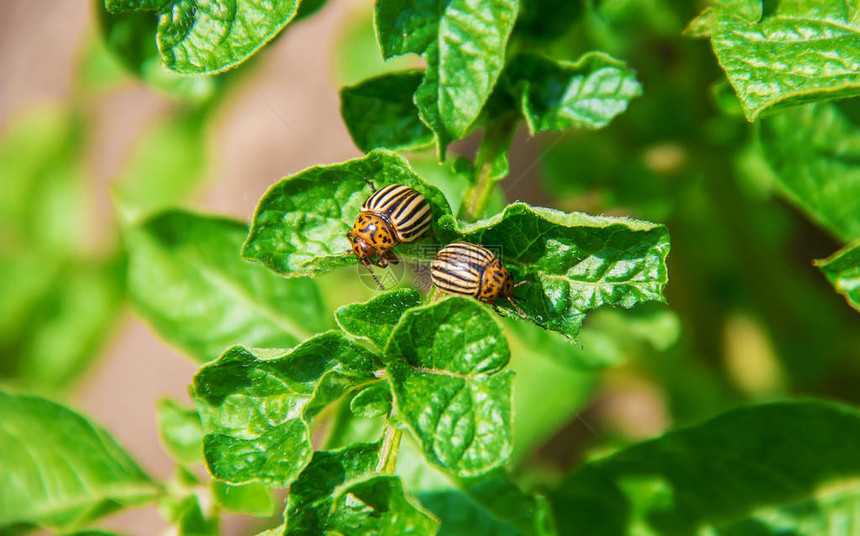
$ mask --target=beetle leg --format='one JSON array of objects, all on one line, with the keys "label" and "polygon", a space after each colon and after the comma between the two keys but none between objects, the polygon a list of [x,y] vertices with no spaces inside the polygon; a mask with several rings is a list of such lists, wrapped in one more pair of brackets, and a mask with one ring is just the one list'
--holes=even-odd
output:
[{"label": "beetle leg", "polygon": [[364,181],[369,185],[372,191],[373,192],[375,192],[377,190],[373,181],[365,177],[364,176]]},{"label": "beetle leg", "polygon": [[[351,244],[353,243],[353,233],[351,230],[346,233],[347,240],[348,239]],[[347,256],[348,256],[355,253],[353,249],[351,248],[350,248],[342,255]]]},{"label": "beetle leg", "polygon": [[383,254],[383,256],[386,260],[392,264],[397,264],[401,261],[400,260],[390,249]]},{"label": "beetle leg", "polygon": [[520,281],[520,282],[513,285],[514,288],[517,288],[529,282],[527,281],[529,280],[522,280],[524,281]]}]

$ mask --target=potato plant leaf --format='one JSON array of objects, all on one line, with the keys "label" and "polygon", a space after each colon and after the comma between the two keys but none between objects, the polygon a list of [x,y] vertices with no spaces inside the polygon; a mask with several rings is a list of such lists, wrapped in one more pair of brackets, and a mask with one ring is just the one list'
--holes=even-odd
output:
[{"label": "potato plant leaf", "polygon": [[0,198],[0,233],[2,253],[19,255],[26,251],[34,251],[42,255],[44,264],[57,259],[64,260],[80,254],[92,225],[83,155],[86,132],[81,117],[65,109],[48,108],[25,114],[7,126],[0,137]]},{"label": "potato plant leaf", "polygon": [[192,494],[184,496],[169,497],[160,504],[160,513],[175,526],[175,533],[179,536],[218,536],[219,532],[218,525],[218,519],[214,517],[207,519],[203,512],[197,495]]},{"label": "potato plant leaf", "polygon": [[860,72],[857,68],[860,57],[860,25],[856,16],[856,6],[851,2],[824,2],[809,0],[781,0],[774,11],[761,19],[761,1],[742,1],[728,2],[714,8],[716,12],[711,29],[711,42],[718,60],[739,97],[748,121],[754,121],[763,111],[804,103],[860,96]]},{"label": "potato plant leaf", "polygon": [[[445,230],[440,237],[449,242],[459,239],[497,249],[517,282],[528,281],[514,292],[519,304],[530,320],[547,329],[558,331],[572,338],[577,334],[587,311],[606,304],[629,308],[638,303],[664,300],[662,292],[667,280],[666,258],[670,247],[668,232],[664,226],[626,218],[598,217],[514,203],[494,217],[473,223],[464,223],[447,216],[441,219],[440,226]],[[503,299],[497,305],[510,309]]]},{"label": "potato plant leaf", "polygon": [[364,157],[328,166],[314,166],[274,184],[259,201],[248,237],[242,250],[242,255],[245,259],[257,261],[280,274],[289,277],[317,274],[358,263],[355,257],[345,255],[351,246],[345,234],[352,229],[362,204],[372,193],[364,178],[374,180],[377,189],[392,184],[402,184],[412,187],[425,196],[431,205],[434,224],[441,216],[452,213],[442,193],[416,175],[406,161],[396,153],[383,149],[376,149]]},{"label": "potato plant leaf", "polygon": [[398,477],[376,474],[380,451],[380,443],[356,443],[339,450],[315,452],[310,463],[291,487],[286,513],[287,523],[284,535],[325,534],[371,534],[390,535],[413,534],[422,536],[435,534],[438,527],[438,522],[408,500]]},{"label": "potato plant leaf", "polygon": [[835,485],[835,489],[822,492],[813,498],[790,504],[760,509],[747,519],[716,528],[713,532],[716,536],[779,536],[796,534],[810,536],[851,535],[860,520],[860,487],[855,483],[844,486]]},{"label": "potato plant leaf", "polygon": [[393,402],[390,386],[385,381],[380,381],[357,394],[350,402],[350,410],[352,414],[362,418],[371,418],[388,415],[391,411]]},{"label": "potato plant leaf", "polygon": [[795,401],[743,407],[726,413],[700,425],[671,432],[661,437],[632,446],[608,457],[587,463],[571,476],[550,496],[562,534],[619,535],[628,534],[631,526],[640,526],[642,533],[666,534],[693,533],[707,523],[719,527],[745,519],[760,509],[790,504],[815,496],[834,482],[856,480],[860,474],[860,459],[855,455],[860,443],[860,413],[848,407],[824,402]]},{"label": "potato plant leaf", "polygon": [[515,465],[521,460],[525,459],[555,434],[569,424],[587,430],[581,422],[576,422],[578,413],[586,407],[596,388],[599,371],[585,370],[576,360],[593,360],[596,365],[602,365],[603,352],[609,350],[610,358],[621,359],[616,348],[602,344],[595,347],[588,324],[576,338],[583,345],[573,344],[561,334],[543,329],[533,324],[511,318],[505,319],[506,335],[513,356],[508,368],[516,373],[513,384],[513,415],[529,415],[529,418],[515,418],[513,423],[514,445],[509,462]]},{"label": "potato plant leaf", "polygon": [[202,461],[202,441],[204,434],[199,416],[193,408],[186,408],[174,399],[165,398],[158,402],[156,413],[159,435],[163,445],[169,454],[180,464],[191,465]]},{"label": "potato plant leaf", "polygon": [[474,124],[497,82],[505,63],[505,51],[519,8],[519,2],[515,0],[466,0],[413,2],[405,0],[380,0],[375,7],[375,25],[379,44],[385,58],[411,53],[422,55],[427,63],[426,75],[414,98],[423,122],[435,132],[441,155],[450,141],[463,137]]},{"label": "potato plant leaf", "polygon": [[839,294],[843,295],[850,306],[860,311],[860,241],[856,241],[837,252],[827,259],[819,260],[815,262]]},{"label": "potato plant leaf", "polygon": [[433,142],[433,133],[421,120],[412,98],[423,78],[423,71],[405,71],[385,74],[363,81],[357,85],[345,87],[341,90],[341,114],[345,124],[356,146],[365,153],[377,148],[384,148],[403,151],[417,150],[429,147]]},{"label": "potato plant leaf", "polygon": [[562,131],[569,128],[581,128],[596,129],[604,127],[616,116],[625,111],[630,100],[641,95],[642,89],[633,71],[623,62],[601,52],[589,52],[574,63],[554,60],[533,54],[521,55],[514,60],[508,74],[514,81],[521,109],[532,134],[550,131]]},{"label": "potato plant leaf", "polygon": [[508,362],[510,354],[502,329],[488,311],[472,299],[454,297],[432,305],[410,309],[405,314],[392,334],[385,352],[388,359],[401,358],[391,361],[387,366],[397,414],[408,426],[418,441],[427,461],[443,470],[462,477],[469,477],[484,474],[503,463],[510,454],[512,445],[511,410],[511,384],[514,374],[500,371]]},{"label": "potato plant leaf", "polygon": [[[8,307],[21,317],[8,317],[0,323],[0,353],[11,356],[4,366],[15,367],[14,373],[23,384],[49,389],[56,389],[68,386],[81,375],[94,360],[107,337],[113,332],[125,297],[125,259],[121,257],[100,260],[69,262],[53,266],[44,262],[44,257],[28,255],[7,260],[0,253],[0,292],[6,295],[0,301],[0,315]],[[20,328],[4,334],[6,325],[11,327],[16,325]],[[14,303],[20,298],[25,298],[24,303]],[[5,293],[7,284],[12,290]],[[29,292],[29,297],[20,295]]]},{"label": "potato plant leaf", "polygon": [[439,522],[430,515],[410,502],[404,492],[402,483],[397,476],[379,475],[352,485],[337,496],[333,506],[334,513],[330,518],[329,524],[335,534],[370,534],[384,536],[399,536],[405,534],[425,536],[432,536],[437,533]]},{"label": "potato plant leaf", "polygon": [[353,336],[369,340],[380,350],[384,349],[391,334],[403,314],[408,310],[421,304],[421,294],[415,289],[398,289],[380,295],[364,303],[356,303],[343,306],[335,310],[335,317],[340,327],[347,333]]},{"label": "potato plant leaf", "polygon": [[58,530],[72,529],[93,519],[124,507],[140,505],[153,499],[160,494],[160,489],[119,444],[100,426],[67,407],[43,398],[0,391],[0,490],[0,529],[16,524],[31,524]]},{"label": "potato plant leaf", "polygon": [[472,500],[478,504],[494,517],[508,526],[516,529],[521,535],[549,536],[556,534],[553,515],[549,504],[544,496],[526,494],[516,485],[504,469],[499,469],[483,477],[457,480],[458,488]]},{"label": "potato plant leaf", "polygon": [[428,466],[412,440],[406,438],[401,445],[398,456],[397,473],[401,478],[408,492],[418,498],[422,506],[437,516],[441,522],[439,535],[452,535],[469,534],[479,536],[503,535],[544,536],[554,535],[551,509],[545,498],[523,492],[503,469],[496,469],[484,476],[473,478],[457,478]]},{"label": "potato plant leaf", "polygon": [[814,220],[846,242],[860,237],[860,163],[860,126],[854,124],[832,104],[823,103],[784,111],[762,120],[759,131],[759,137],[765,158],[778,179],[781,193]]},{"label": "potato plant leaf", "polygon": [[182,101],[195,104],[206,102],[217,93],[222,85],[222,77],[190,77],[181,75],[166,68],[162,62],[154,36],[157,30],[158,20],[152,13],[127,11],[118,13],[107,13],[104,0],[96,0],[98,21],[101,39],[111,58],[125,70],[144,82],[149,86]]},{"label": "potato plant leaf", "polygon": [[66,110],[50,108],[28,113],[8,124],[0,141],[0,298],[0,376],[17,378],[27,385],[50,389],[66,388],[93,360],[99,347],[110,333],[118,318],[117,312],[123,301],[125,282],[125,258],[114,250],[95,258],[85,254],[92,227],[92,213],[82,156],[86,134],[79,117]]},{"label": "potato plant leaf", "polygon": [[286,0],[275,2],[264,0],[229,1],[225,0],[105,0],[105,7],[109,13],[129,11],[158,11],[157,43],[163,63],[170,70],[184,74],[212,74],[232,68],[247,59],[278,34],[296,16],[299,0]]},{"label": "potato plant leaf", "polygon": [[310,280],[285,280],[260,267],[241,260],[239,253],[247,228],[245,224],[232,220],[172,210],[158,214],[125,230],[129,257],[128,287],[136,308],[166,340],[179,346],[201,362],[211,361],[230,345],[243,344],[259,347],[289,347],[314,334],[325,330],[329,324],[317,286]]},{"label": "potato plant leaf", "polygon": [[308,340],[291,350],[250,350],[237,346],[228,350],[217,360],[201,368],[194,377],[193,398],[206,432],[203,449],[207,467],[216,478],[232,483],[258,481],[276,487],[287,487],[309,461],[313,450],[310,440],[312,418],[328,404],[358,386],[375,380],[374,373],[382,367],[375,355],[349,341],[341,332],[330,331]]},{"label": "potato plant leaf", "polygon": [[257,482],[236,485],[218,481],[213,481],[212,486],[213,491],[212,495],[218,505],[227,511],[250,515],[258,517],[270,517],[275,513],[276,505],[270,489],[264,484]]}]

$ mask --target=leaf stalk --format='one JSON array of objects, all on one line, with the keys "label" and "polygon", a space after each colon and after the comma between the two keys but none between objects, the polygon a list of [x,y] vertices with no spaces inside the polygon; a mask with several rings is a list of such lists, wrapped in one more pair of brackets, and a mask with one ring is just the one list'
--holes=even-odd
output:
[{"label": "leaf stalk", "polygon": [[397,429],[390,424],[386,424],[386,430],[379,456],[379,460],[376,469],[377,473],[390,475],[395,473],[396,460],[402,436],[402,431]]},{"label": "leaf stalk", "polygon": [[504,158],[511,143],[517,124],[517,117],[512,114],[505,114],[497,119],[488,123],[476,156],[475,179],[465,193],[459,216],[461,220],[474,221],[480,218],[484,213],[495,183],[504,179],[507,174],[500,176],[494,175],[495,162],[500,158]]}]

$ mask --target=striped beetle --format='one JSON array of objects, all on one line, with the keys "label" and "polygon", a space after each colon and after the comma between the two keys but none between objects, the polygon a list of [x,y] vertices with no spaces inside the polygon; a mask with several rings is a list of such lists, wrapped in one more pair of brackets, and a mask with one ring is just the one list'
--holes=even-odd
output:
[{"label": "striped beetle", "polygon": [[[420,240],[429,234],[432,217],[431,208],[425,197],[412,188],[404,185],[390,185],[378,190],[372,181],[364,179],[370,186],[373,193],[363,204],[353,227],[346,235],[353,245],[347,255],[354,254],[370,272],[379,287],[385,289],[370,269],[370,264],[385,268],[390,263],[398,263],[399,259],[391,252],[391,248],[400,243],[410,243]],[[376,254],[377,260],[372,260]]]},{"label": "striped beetle", "polygon": [[436,287],[445,293],[470,296],[490,305],[499,313],[495,301],[500,297],[505,298],[522,316],[526,315],[514,302],[513,289],[527,282],[525,281],[515,284],[509,272],[501,260],[494,253],[483,247],[465,242],[455,242],[444,247],[438,252],[430,267],[431,278]]}]

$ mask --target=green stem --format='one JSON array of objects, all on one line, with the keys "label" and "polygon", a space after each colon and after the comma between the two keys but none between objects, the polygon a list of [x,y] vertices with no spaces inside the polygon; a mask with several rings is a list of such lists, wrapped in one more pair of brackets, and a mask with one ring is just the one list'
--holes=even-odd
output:
[{"label": "green stem", "polygon": [[505,177],[493,176],[494,164],[509,148],[517,123],[515,114],[506,114],[487,124],[476,158],[475,167],[475,177],[473,182],[466,191],[460,211],[459,217],[464,220],[473,221],[479,219],[484,213],[495,183],[503,179]]},{"label": "green stem", "polygon": [[379,454],[379,460],[375,472],[389,475],[394,474],[396,464],[396,460],[402,436],[402,431],[398,430],[389,424],[386,424],[386,431],[382,447]]}]

